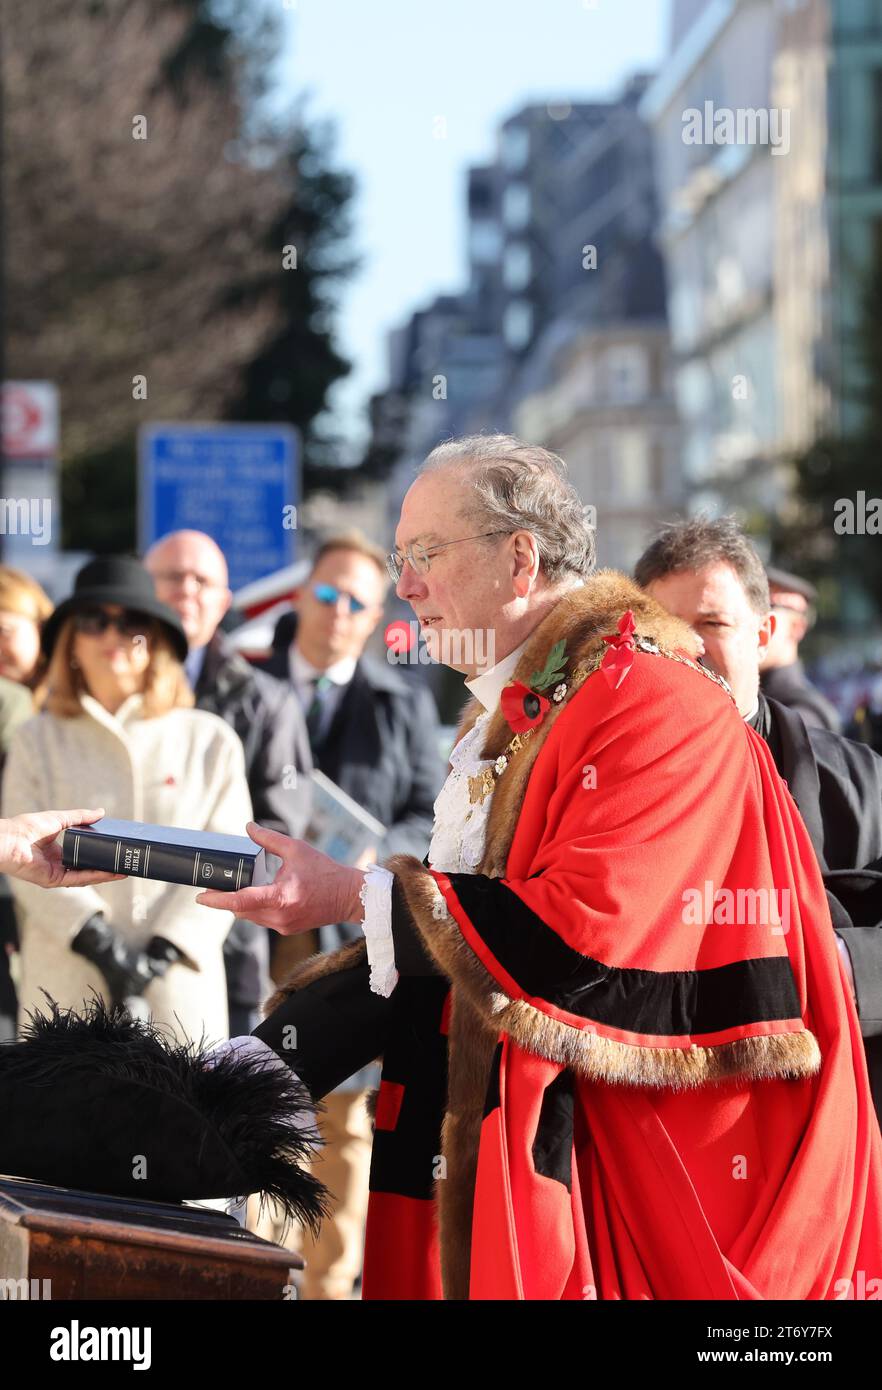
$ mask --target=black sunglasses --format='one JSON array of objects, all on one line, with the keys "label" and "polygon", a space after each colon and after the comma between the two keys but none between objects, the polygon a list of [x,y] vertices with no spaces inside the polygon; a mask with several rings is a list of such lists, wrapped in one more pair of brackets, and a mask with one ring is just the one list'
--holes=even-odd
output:
[{"label": "black sunglasses", "polygon": [[75,630],[86,635],[95,636],[101,635],[110,627],[115,627],[122,637],[133,639],[139,635],[146,635],[150,625],[149,620],[142,614],[126,608],[117,617],[100,608],[89,608],[75,614],[74,623]]}]

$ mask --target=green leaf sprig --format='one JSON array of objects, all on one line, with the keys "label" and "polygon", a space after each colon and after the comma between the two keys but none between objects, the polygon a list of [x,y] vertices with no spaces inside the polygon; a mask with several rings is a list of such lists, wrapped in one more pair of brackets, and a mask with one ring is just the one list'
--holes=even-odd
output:
[{"label": "green leaf sprig", "polygon": [[548,655],[544,668],[534,672],[529,681],[529,687],[535,691],[544,690],[561,682],[565,675],[565,639],[560,639],[552,648]]}]

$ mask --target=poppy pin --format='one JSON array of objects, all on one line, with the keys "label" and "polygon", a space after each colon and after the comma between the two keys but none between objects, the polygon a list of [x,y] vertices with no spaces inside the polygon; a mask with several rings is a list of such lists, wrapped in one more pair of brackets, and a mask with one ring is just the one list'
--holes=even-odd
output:
[{"label": "poppy pin", "polygon": [[505,687],[501,696],[502,711],[506,721],[515,733],[523,733],[539,724],[550,706],[548,700],[518,680]]},{"label": "poppy pin", "polygon": [[554,687],[551,699],[558,704],[566,695],[567,685],[564,679],[566,656],[565,640],[561,639],[552,648],[542,669],[533,672],[528,685],[516,680],[507,685],[501,694],[501,708],[506,721],[516,734],[524,733],[540,724],[551,706],[551,701],[539,692]]}]

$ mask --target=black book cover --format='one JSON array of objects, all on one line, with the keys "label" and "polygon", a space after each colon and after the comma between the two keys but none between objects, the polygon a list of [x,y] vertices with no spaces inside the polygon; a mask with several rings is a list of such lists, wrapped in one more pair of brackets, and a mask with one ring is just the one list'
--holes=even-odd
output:
[{"label": "black book cover", "polygon": [[263,849],[247,837],[139,823],[104,817],[90,825],[73,827],[64,832],[62,842],[62,861],[65,867],[99,870],[207,889],[232,892],[269,881]]}]

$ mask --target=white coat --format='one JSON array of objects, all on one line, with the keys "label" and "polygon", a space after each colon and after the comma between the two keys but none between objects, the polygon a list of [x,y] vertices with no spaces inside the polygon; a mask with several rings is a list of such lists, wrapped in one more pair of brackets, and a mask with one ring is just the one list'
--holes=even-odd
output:
[{"label": "white coat", "polygon": [[[251,810],[241,741],[217,715],[180,707],[154,718],[141,717],[142,695],[132,694],[113,715],[91,696],[83,694],[81,716],[64,719],[44,711],[22,725],[13,737],[2,779],[2,816],[55,808],[104,807],[108,817],[243,835]],[[228,1013],[222,948],[234,915],[197,905],[196,888],[133,877],[90,887],[48,890],[11,878],[20,930],[19,1028],[26,1020],[27,1009],[45,1008],[44,988],[62,1006],[80,1008],[94,990],[108,999],[101,971],[69,947],[77,932],[94,913],[103,911],[110,924],[134,945],[143,947],[156,934],[176,944],[198,967],[197,971],[175,962],[143,994],[155,1022],[166,1025],[180,1038],[219,1040],[228,1036]]]}]

